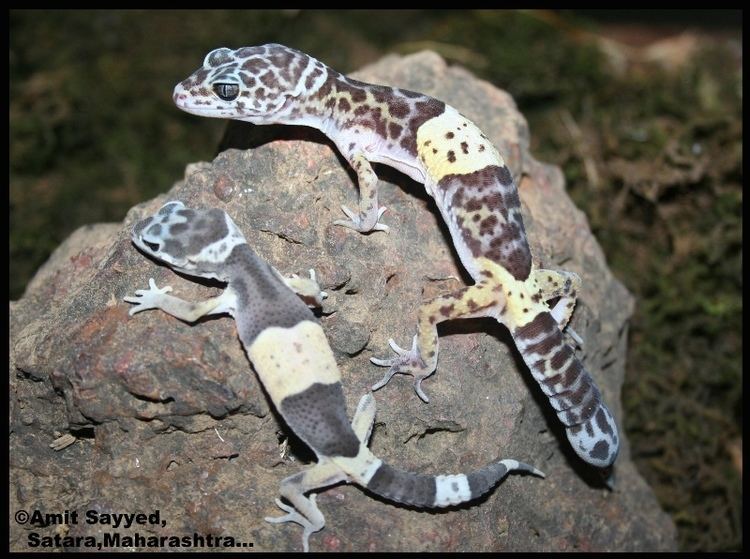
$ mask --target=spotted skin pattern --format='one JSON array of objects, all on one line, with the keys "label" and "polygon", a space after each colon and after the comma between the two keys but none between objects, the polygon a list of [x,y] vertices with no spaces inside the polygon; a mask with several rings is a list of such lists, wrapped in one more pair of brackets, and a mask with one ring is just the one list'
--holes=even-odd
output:
[{"label": "spotted skin pattern", "polygon": [[[220,209],[199,210],[188,208],[181,202],[173,201],[164,205],[156,214],[136,223],[130,237],[139,249],[176,270],[193,276],[213,278],[228,284],[222,295],[199,303],[189,302],[166,294],[172,287],[158,288],[152,279],[148,290],[138,290],[123,300],[137,305],[130,310],[130,314],[157,307],[180,319],[192,322],[205,315],[227,313],[236,319],[239,337],[264,387],[288,426],[316,453],[318,464],[281,481],[280,493],[291,505],[276,501],[287,515],[265,519],[272,523],[293,522],[303,526],[303,549],[308,551],[310,535],[324,528],[325,520],[315,502],[315,495],[306,498],[305,493],[343,481],[356,483],[389,500],[422,508],[443,507],[472,500],[489,491],[511,471],[525,472],[544,477],[543,473],[529,465],[510,459],[500,460],[469,474],[435,476],[410,473],[391,467],[372,454],[367,446],[375,415],[375,401],[370,393],[362,397],[351,424],[348,419],[339,370],[322,329],[313,314],[276,270],[253,252],[230,217]],[[302,292],[320,291],[312,274]]]},{"label": "spotted skin pattern", "polygon": [[[426,186],[447,224],[462,263],[475,281],[475,285],[427,302],[420,308],[417,333],[410,351],[389,342],[397,355],[391,359],[373,359],[374,363],[390,368],[384,377],[373,389],[382,388],[395,373],[413,374],[418,396],[428,402],[420,383],[437,368],[438,344],[436,325],[445,320],[489,315],[508,326],[525,361],[565,425],[568,438],[577,454],[586,462],[605,469],[613,464],[619,451],[618,428],[591,377],[557,334],[568,324],[581,281],[575,274],[534,268],[526,236],[517,188],[505,162],[482,130],[452,107],[421,93],[352,80],[302,52],[277,44],[236,49],[220,48],[208,53],[201,68],[175,87],[173,97],[177,107],[196,115],[243,120],[258,124],[298,124],[320,129],[331,139],[356,171],[360,190],[359,213],[341,207],[349,219],[334,222],[364,233],[388,228],[378,222],[385,208],[377,206],[377,178],[370,163],[386,163]],[[526,344],[532,331],[535,337],[547,335],[542,354]],[[545,302],[560,297],[551,309]],[[545,381],[552,377],[560,379],[553,384]],[[575,339],[577,335],[569,328],[567,333]],[[555,332],[546,328],[555,323]]]}]

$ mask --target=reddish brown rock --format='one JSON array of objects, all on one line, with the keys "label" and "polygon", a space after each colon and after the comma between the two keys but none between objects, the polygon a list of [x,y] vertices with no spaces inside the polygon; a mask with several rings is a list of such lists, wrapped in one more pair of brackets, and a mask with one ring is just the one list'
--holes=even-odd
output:
[{"label": "reddish brown rock", "polygon": [[[217,294],[219,285],[188,281],[141,255],[128,240],[132,223],[172,198],[197,207],[219,206],[232,216],[256,251],[284,272],[304,273],[313,266],[328,296],[320,317],[339,362],[350,409],[385,371],[369,363],[369,356],[389,356],[388,337],[409,346],[421,300],[458,287],[467,280],[433,202],[419,185],[380,165],[381,199],[391,233],[363,235],[330,224],[341,217],[340,204],[356,207],[357,194],[352,172],[324,137],[308,129],[233,124],[223,145],[242,143],[255,149],[223,151],[213,162],[189,165],[185,177],[166,194],[131,210],[123,225],[94,226],[77,231],[40,271],[22,299],[11,304],[10,423],[11,511],[79,512],[79,523],[41,528],[11,523],[10,549],[27,551],[29,534],[103,537],[104,532],[148,537],[197,534],[233,537],[260,550],[301,550],[301,528],[295,525],[272,526],[262,517],[280,514],[274,503],[281,478],[299,471],[313,456],[290,433],[270,407],[228,318],[209,318],[190,326],[156,310],[130,317],[122,297],[147,286],[149,276],[184,298],[203,299]],[[501,551],[675,550],[674,528],[630,460],[626,433],[617,466],[617,489],[610,493],[572,452],[559,422],[519,357],[508,331],[489,319],[473,319],[442,324],[438,372],[422,385],[432,400],[426,405],[415,396],[410,377],[399,375],[375,395],[379,407],[371,448],[394,466],[423,473],[454,473],[475,469],[500,456],[529,462],[546,472],[547,478],[511,476],[481,501],[449,510],[423,512],[389,504],[353,486],[337,486],[321,493],[317,501],[328,522],[325,529],[311,538],[311,549],[345,551]],[[536,162],[528,152],[528,129],[510,96],[459,68],[450,68],[434,53],[390,57],[353,75],[357,78],[422,91],[453,105],[481,127],[507,159],[520,184],[523,214],[537,264],[578,272],[584,283],[572,324],[585,341],[584,360],[621,426],[623,422],[619,399],[632,297],[612,275],[582,213],[568,200],[559,169]],[[163,525],[135,525],[127,529],[84,523],[85,514],[158,513]],[[71,431],[78,441],[57,452],[48,446],[56,437]]]}]

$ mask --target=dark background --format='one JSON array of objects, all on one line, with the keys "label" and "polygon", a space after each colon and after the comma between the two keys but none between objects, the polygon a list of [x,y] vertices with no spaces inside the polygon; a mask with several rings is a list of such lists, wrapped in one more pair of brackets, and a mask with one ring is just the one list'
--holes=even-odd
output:
[{"label": "dark background", "polygon": [[226,123],[192,116],[173,107],[171,88],[198,67],[209,49],[279,42],[303,50],[346,74],[391,52],[408,53],[428,48],[510,92],[530,123],[534,156],[564,169],[570,195],[588,217],[614,271],[639,300],[632,321],[626,383],[623,389],[624,421],[636,463],[677,525],[682,550],[737,550],[741,548],[742,397],[741,380],[741,246],[742,156],[741,12],[684,10],[536,11],[92,11],[10,11],[10,300],[21,298],[26,283],[55,247],[79,226],[92,222],[121,221],[130,207],[169,189],[190,162],[213,159]]}]

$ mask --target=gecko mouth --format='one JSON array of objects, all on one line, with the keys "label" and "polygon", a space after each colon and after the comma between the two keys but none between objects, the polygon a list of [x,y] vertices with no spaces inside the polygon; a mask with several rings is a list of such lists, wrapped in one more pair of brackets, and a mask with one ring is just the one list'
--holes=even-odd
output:
[{"label": "gecko mouth", "polygon": [[[232,118],[237,114],[235,110],[231,108],[201,106],[193,105],[186,101],[175,100],[175,103],[178,108],[184,111],[198,116],[221,117]],[[247,116],[255,116],[255,113],[246,109],[245,112]]]}]

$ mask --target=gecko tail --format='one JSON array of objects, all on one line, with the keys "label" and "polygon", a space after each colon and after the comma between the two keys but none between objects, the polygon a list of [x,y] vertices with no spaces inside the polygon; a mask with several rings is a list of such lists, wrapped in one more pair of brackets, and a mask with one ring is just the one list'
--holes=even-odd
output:
[{"label": "gecko tail", "polygon": [[374,456],[370,451],[363,447],[359,457],[369,465],[361,470],[371,472],[367,475],[359,475],[355,472],[348,472],[353,480],[370,491],[388,500],[421,508],[445,507],[473,500],[489,491],[511,472],[529,473],[544,478],[545,474],[531,465],[511,459],[505,459],[494,462],[469,474],[433,475],[418,474],[404,471],[393,467]]},{"label": "gecko tail", "polygon": [[603,401],[600,392],[593,379],[569,346],[565,342],[558,324],[549,312],[542,312],[526,325],[516,328],[514,335],[519,351],[535,379],[557,413],[559,419],[565,425],[567,437],[576,453],[586,462],[600,468],[607,468],[613,464],[619,452],[619,437],[616,423],[611,413]]}]

